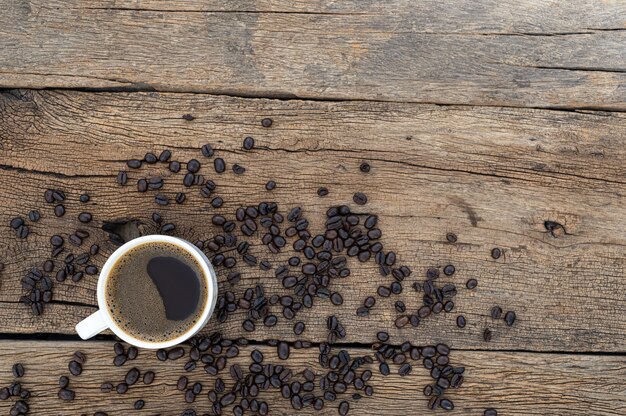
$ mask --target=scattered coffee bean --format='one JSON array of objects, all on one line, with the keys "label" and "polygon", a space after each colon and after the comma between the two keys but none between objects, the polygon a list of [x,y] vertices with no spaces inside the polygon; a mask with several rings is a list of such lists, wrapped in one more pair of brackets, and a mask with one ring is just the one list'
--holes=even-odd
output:
[{"label": "scattered coffee bean", "polygon": [[65,213],[65,207],[62,205],[60,204],[55,206],[54,211],[55,216],[60,217],[62,217]]},{"label": "scattered coffee bean", "polygon": [[327,196],[329,193],[328,189],[325,187],[319,187],[317,191],[317,195],[321,197]]},{"label": "scattered coffee bean", "polygon": [[140,410],[144,407],[145,403],[145,401],[141,399],[138,399],[134,404],[134,409],[136,410]]},{"label": "scattered coffee bean", "polygon": [[155,373],[152,371],[148,371],[144,373],[143,378],[143,383],[148,385],[152,383],[153,382],[155,377]]},{"label": "scattered coffee bean", "polygon": [[457,238],[456,234],[452,233],[447,233],[446,236],[447,241],[451,243],[453,243],[457,242]]},{"label": "scattered coffee bean", "polygon": [[71,390],[67,389],[60,389],[58,393],[58,397],[63,400],[70,401],[74,400],[75,396],[75,392]]},{"label": "scattered coffee bean", "polygon": [[214,153],[212,146],[210,144],[206,144],[202,146],[201,151],[204,157],[212,157]]},{"label": "scattered coffee bean", "polygon": [[459,328],[464,328],[466,325],[466,318],[462,315],[458,315],[456,319],[456,323]]},{"label": "scattered coffee bean", "polygon": [[28,213],[28,217],[30,221],[35,222],[39,221],[39,220],[41,216],[40,212],[37,210],[32,210]]},{"label": "scattered coffee bean", "polygon": [[232,167],[233,172],[236,174],[241,174],[245,173],[245,168],[237,164],[234,164]]},{"label": "scattered coffee bean", "polygon": [[221,158],[216,158],[214,161],[214,168],[217,173],[222,173],[225,171],[226,167],[224,160]]},{"label": "scattered coffee bean", "polygon": [[359,168],[361,172],[366,173],[370,172],[371,168],[369,164],[365,162],[362,162]]},{"label": "scattered coffee bean", "polygon": [[355,193],[353,197],[353,201],[358,205],[364,205],[366,204],[368,200],[366,195],[364,193],[358,192],[356,193]]},{"label": "scattered coffee bean", "polygon": [[155,164],[157,161],[158,160],[155,154],[151,152],[147,152],[144,157],[144,161],[149,164]]},{"label": "scattered coffee bean", "polygon": [[23,377],[25,372],[24,369],[23,365],[19,363],[15,363],[12,368],[12,372],[14,377],[19,378]]},{"label": "scattered coffee bean", "polygon": [[246,136],[243,142],[243,149],[247,150],[251,150],[254,146],[254,140],[252,137],[248,136],[247,138]]},{"label": "scattered coffee bean", "polygon": [[473,279],[469,279],[466,283],[466,287],[471,290],[472,289],[476,288],[478,284],[477,280],[472,278]]},{"label": "scattered coffee bean", "polygon": [[492,408],[489,408],[484,411],[483,416],[497,416],[497,410]]},{"label": "scattered coffee bean", "polygon": [[261,123],[263,127],[268,128],[272,126],[273,122],[274,121],[270,118],[265,118],[263,119],[262,119]]},{"label": "scattered coffee bean", "polygon": [[500,248],[493,248],[491,252],[491,255],[493,259],[497,259],[501,257],[502,252]]},{"label": "scattered coffee bean", "polygon": [[492,339],[492,334],[493,336],[491,329],[487,328],[483,331],[483,340],[486,342],[490,342]]},{"label": "scattered coffee bean", "polygon": [[490,314],[492,319],[500,319],[500,318],[502,314],[502,310],[499,306],[495,306],[491,308]]},{"label": "scattered coffee bean", "polygon": [[276,188],[276,182],[272,180],[269,180],[265,185],[265,189],[268,191],[270,191]]},{"label": "scattered coffee bean", "polygon": [[89,223],[92,219],[92,214],[87,212],[83,212],[79,214],[78,218],[80,222],[85,223]]},{"label": "scattered coffee bean", "polygon": [[504,317],[504,319],[506,323],[509,327],[513,325],[516,319],[516,315],[514,311],[507,311]]},{"label": "scattered coffee bean", "polygon": [[81,194],[79,198],[80,202],[84,203],[89,202],[90,198],[91,197],[87,194]]},{"label": "scattered coffee bean", "polygon": [[127,173],[124,171],[120,171],[117,176],[117,182],[118,184],[123,186],[127,184],[128,178]]}]

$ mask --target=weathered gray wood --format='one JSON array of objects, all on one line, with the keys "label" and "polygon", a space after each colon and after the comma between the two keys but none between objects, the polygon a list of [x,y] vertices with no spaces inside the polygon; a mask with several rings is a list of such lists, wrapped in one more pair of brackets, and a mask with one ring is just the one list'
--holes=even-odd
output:
[{"label": "weathered gray wood", "polygon": [[[354,318],[354,312],[364,298],[391,279],[380,277],[374,265],[352,262],[353,275],[332,285],[343,293],[344,305],[339,308],[323,302],[298,316],[308,324],[303,337],[317,342],[326,338],[324,317],[335,313],[347,328],[347,342],[373,342],[377,329],[388,328],[395,339],[426,343],[444,340],[457,348],[524,349],[547,351],[622,351],[626,336],[623,320],[626,304],[624,247],[626,243],[624,193],[624,115],[618,114],[433,106],[389,103],[322,103],[222,98],[195,94],[39,92],[5,92],[0,101],[1,167],[2,224],[39,206],[43,217],[26,241],[16,241],[7,226],[2,232],[0,261],[6,263],[0,284],[0,305],[3,332],[73,332],[75,323],[89,314],[95,305],[95,277],[56,285],[53,309],[66,315],[64,320],[48,314],[34,319],[24,306],[15,304],[22,292],[18,283],[28,268],[40,265],[49,255],[48,236],[81,227],[93,234],[78,254],[92,242],[106,240],[108,235],[99,228],[104,220],[140,219],[145,233],[157,232],[148,219],[155,209],[177,224],[176,234],[195,242],[215,234],[208,218],[215,212],[232,214],[239,205],[275,199],[284,209],[301,205],[315,230],[319,230],[325,211],[330,204],[350,203],[355,189],[368,193],[370,203],[358,211],[379,213],[385,246],[398,252],[398,261],[415,270],[401,296],[379,301],[370,318]],[[201,172],[218,182],[218,192],[226,201],[223,208],[214,210],[192,189],[185,204],[158,209],[151,194],[138,195],[133,184],[139,177],[165,173],[163,165],[130,172],[130,187],[120,188],[114,178],[127,159],[171,148],[175,160],[186,161],[194,157],[205,163]],[[443,265],[453,262],[459,271],[449,280],[462,289],[455,302],[457,313],[430,318],[417,328],[395,329],[393,303],[402,298],[411,312],[422,298],[409,288],[431,265]],[[201,156],[199,149],[203,143],[212,143],[218,156],[247,167],[246,175],[214,174],[211,161]],[[260,282],[271,293],[287,293],[270,272],[241,267],[244,278],[235,293]],[[60,187],[68,193],[67,215],[58,220],[41,198],[47,187]],[[261,340],[271,338],[294,339],[291,322],[281,318],[274,329],[259,328],[250,337]],[[487,317],[495,304],[518,311],[519,320],[511,330]],[[233,336],[244,335],[239,312],[219,329]],[[182,188],[182,174],[166,178],[165,193],[171,196]],[[278,265],[292,253],[273,258],[264,248],[252,247],[253,253]],[[567,232],[552,236],[543,225],[546,220],[559,221]],[[95,221],[87,226],[77,223],[77,214],[85,208],[94,213]],[[243,136],[254,135],[257,145],[251,153],[240,150]],[[114,247],[106,242],[94,262],[100,266]],[[458,312],[466,315],[470,324],[463,331],[453,323]],[[494,341],[485,344],[480,336],[486,325],[494,328]],[[470,276],[480,281],[477,291],[469,292],[462,287]],[[92,195],[92,203],[80,206],[76,198],[85,190]],[[496,262],[488,255],[494,246],[504,248],[504,256]],[[269,178],[278,181],[278,188],[270,194],[262,187]],[[372,172],[366,176],[357,169],[362,160],[371,162]],[[446,232],[456,232],[460,240],[455,246],[444,241]],[[316,196],[318,186],[327,186],[331,193],[326,199]],[[275,121],[271,129],[261,128],[260,119],[267,116]],[[197,118],[189,123],[180,116],[190,112]],[[225,282],[226,272],[219,272],[219,280]],[[213,322],[206,331],[218,328]]]},{"label": "weathered gray wood", "polygon": [[[340,400],[348,399],[352,414],[366,415],[395,414],[434,414],[479,415],[488,407],[495,407],[501,415],[622,415],[626,410],[626,396],[623,388],[624,370],[623,357],[574,355],[451,351],[451,363],[466,366],[465,381],[460,389],[451,389],[446,396],[455,402],[455,411],[430,413],[426,407],[427,401],[421,391],[433,379],[418,363],[408,377],[401,377],[396,374],[396,366],[392,365],[393,374],[383,378],[372,365],[373,376],[369,383],[374,387],[374,395],[355,401],[350,398],[353,388],[338,401],[325,403],[324,413],[335,414]],[[59,342],[1,341],[0,346],[0,386],[8,385],[14,380],[10,373],[10,366],[17,361],[24,365],[27,374],[19,381],[34,394],[29,403],[32,414],[92,414],[96,411],[107,411],[109,415],[133,413],[133,403],[140,398],[147,402],[142,413],[179,415],[185,408],[194,408],[201,413],[209,410],[208,391],[212,388],[215,378],[205,373],[201,367],[186,374],[182,368],[187,359],[159,362],[151,351],[140,350],[138,358],[122,367],[114,367],[112,342]],[[289,362],[282,362],[277,358],[275,348],[260,346],[265,362],[285,364],[294,371],[294,380],[303,381],[302,370],[310,367],[319,377],[324,373],[317,362],[318,348],[291,350]],[[156,373],[154,384],[147,386],[140,381],[124,395],[100,392],[100,384],[106,381],[116,384],[122,381],[127,371],[134,366],[142,372],[150,370]],[[260,392],[259,399],[268,402],[272,414],[295,414],[290,405],[275,389]],[[191,405],[184,402],[184,393],[176,390],[176,383],[181,374],[187,375],[191,383],[202,382],[204,390]],[[88,357],[82,374],[78,378],[70,375],[67,366],[75,350],[83,351]],[[70,388],[76,391],[76,399],[73,403],[57,399],[58,379],[61,375],[70,376]],[[247,369],[253,347],[244,347],[237,358],[228,360],[228,365],[236,363]],[[0,402],[0,410],[7,414],[13,400]],[[350,348],[351,356],[369,354],[369,350]],[[223,377],[228,389],[233,382],[225,369]],[[310,408],[301,410],[297,414],[319,414]],[[224,413],[230,415],[232,404]]]},{"label": "weathered gray wood", "polygon": [[378,2],[278,2],[258,1],[232,2],[86,1],[3,0],[0,21],[0,87],[128,88],[259,96],[396,101],[544,107],[626,109],[626,34],[623,24],[626,8],[623,2],[569,2],[503,1],[419,2],[396,0],[382,5]]}]

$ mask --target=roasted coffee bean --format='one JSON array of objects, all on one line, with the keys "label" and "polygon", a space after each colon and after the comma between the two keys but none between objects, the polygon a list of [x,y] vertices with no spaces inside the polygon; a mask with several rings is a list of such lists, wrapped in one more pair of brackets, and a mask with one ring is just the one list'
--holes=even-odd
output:
[{"label": "roasted coffee bean", "polygon": [[129,387],[126,383],[119,383],[116,388],[116,392],[119,394],[123,394],[127,392]]},{"label": "roasted coffee bean", "polygon": [[371,167],[370,166],[368,163],[364,162],[362,162],[359,168],[361,172],[366,173],[370,172]]},{"label": "roasted coffee bean", "polygon": [[340,293],[337,292],[333,292],[330,297],[331,303],[335,305],[342,305],[343,303],[343,299]]},{"label": "roasted coffee bean", "polygon": [[62,217],[65,213],[65,207],[62,205],[60,204],[55,206],[54,211],[55,216],[60,217]]},{"label": "roasted coffee bean", "polygon": [[170,349],[167,353],[167,358],[171,360],[176,360],[180,358],[184,355],[184,349],[181,347],[177,347]]},{"label": "roasted coffee bean", "polygon": [[159,161],[162,162],[166,162],[170,160],[172,154],[171,151],[166,149],[161,152],[158,158]]},{"label": "roasted coffee bean", "polygon": [[472,289],[476,288],[478,284],[477,280],[472,278],[473,279],[469,279],[466,283],[466,287],[471,290]]},{"label": "roasted coffee bean", "polygon": [[452,265],[446,265],[443,270],[443,271],[446,276],[452,276],[455,272],[455,267]]},{"label": "roasted coffee bean", "polygon": [[86,356],[83,352],[79,351],[75,351],[73,355],[73,359],[77,362],[82,365],[83,364],[86,362]]},{"label": "roasted coffee bean", "polygon": [[214,161],[214,168],[217,173],[222,173],[225,171],[226,167],[224,160],[221,158],[216,158]]},{"label": "roasted coffee bean", "polygon": [[188,382],[188,378],[184,376],[182,376],[178,379],[177,384],[177,389],[181,391],[185,390],[187,386]]},{"label": "roasted coffee bean", "polygon": [[350,409],[349,402],[345,401],[343,401],[339,404],[338,408],[338,412],[340,416],[344,416],[348,414]]},{"label": "roasted coffee bean", "polygon": [[169,204],[169,200],[168,199],[165,195],[159,194],[158,193],[155,197],[155,202],[159,205],[160,205],[164,206]]},{"label": "roasted coffee bean", "polygon": [[19,378],[23,377],[25,372],[23,365],[19,363],[17,363],[12,366],[12,372],[14,377]]},{"label": "roasted coffee bean", "polygon": [[79,198],[79,201],[83,203],[89,202],[90,198],[91,197],[87,194],[81,194]]},{"label": "roasted coffee bean", "polygon": [[249,332],[253,332],[255,330],[255,326],[253,321],[249,320],[245,320],[242,325],[242,327],[245,331]]},{"label": "roasted coffee bean", "polygon": [[249,136],[243,140],[243,149],[247,150],[251,150],[254,146],[255,143],[253,138]]},{"label": "roasted coffee bean", "polygon": [[380,373],[384,376],[386,376],[390,374],[390,369],[387,363],[383,362],[380,363],[379,369]]},{"label": "roasted coffee bean", "polygon": [[157,162],[158,159],[157,158],[155,154],[151,152],[147,152],[144,157],[144,161],[149,164],[153,164]]},{"label": "roasted coffee bean", "polygon": [[265,185],[265,189],[268,191],[270,191],[276,188],[276,182],[272,180],[269,180]]},{"label": "roasted coffee bean", "polygon": [[453,243],[457,242],[457,238],[456,234],[452,233],[447,233],[446,236],[446,240],[451,243]]},{"label": "roasted coffee bean", "polygon": [[77,376],[81,374],[82,372],[82,368],[81,364],[76,361],[72,360],[69,364],[68,366],[69,370],[72,375]]},{"label": "roasted coffee bean", "polygon": [[501,257],[502,252],[500,248],[493,248],[491,251],[491,255],[493,259],[497,259]]},{"label": "roasted coffee bean", "polygon": [[329,194],[329,190],[325,187],[319,187],[317,191],[317,195],[321,197],[327,196]]},{"label": "roasted coffee bean", "polygon": [[14,229],[18,229],[20,227],[24,224],[24,220],[20,217],[14,217],[10,222],[10,227]]},{"label": "roasted coffee bean", "polygon": [[113,385],[110,383],[102,383],[100,387],[101,392],[106,393],[111,392],[113,389]]},{"label": "roasted coffee bean", "polygon": [[412,367],[410,364],[406,363],[399,368],[398,373],[401,376],[405,376],[411,373]]},{"label": "roasted coffee bean", "polygon": [[442,409],[447,410],[452,410],[454,409],[454,405],[453,402],[448,399],[444,399],[446,398],[442,399],[441,400],[439,404]]},{"label": "roasted coffee bean", "polygon": [[289,357],[289,345],[285,342],[279,342],[277,349],[278,355],[278,357],[282,360],[287,360]]},{"label": "roasted coffee bean", "polygon": [[137,188],[138,192],[146,192],[148,188],[148,184],[146,180],[144,179],[139,179],[137,182]]},{"label": "roasted coffee bean", "polygon": [[394,323],[397,328],[401,328],[405,326],[409,323],[409,317],[405,315],[402,315],[396,319]]},{"label": "roasted coffee bean", "polygon": [[483,416],[497,416],[497,410],[492,408],[489,408],[484,411]]},{"label": "roasted coffee bean", "polygon": [[182,192],[180,192],[176,194],[175,198],[175,202],[178,204],[183,204],[186,198],[186,194]]},{"label": "roasted coffee bean", "polygon": [[58,393],[58,397],[63,400],[70,401],[74,400],[75,396],[75,392],[71,390],[67,389],[60,389]]},{"label": "roasted coffee bean", "polygon": [[119,355],[118,355],[114,358],[113,363],[116,366],[121,366],[125,363],[127,359],[126,355],[121,354]]},{"label": "roasted coffee bean", "polygon": [[216,197],[212,199],[211,203],[212,207],[217,208],[221,207],[223,204],[223,199],[220,197]]},{"label": "roasted coffee bean", "polygon": [[233,172],[236,174],[244,174],[246,169],[238,164],[234,164],[232,167]]},{"label": "roasted coffee bean", "polygon": [[277,317],[274,315],[268,315],[264,320],[264,325],[268,327],[272,327],[276,325],[277,321]]},{"label": "roasted coffee bean", "polygon": [[200,162],[199,161],[195,159],[191,159],[191,160],[187,162],[187,170],[192,173],[197,173],[199,170],[201,166]]},{"label": "roasted coffee bean", "polygon": [[263,120],[262,118],[261,124],[263,127],[268,128],[272,126],[273,122],[274,121],[270,118],[264,118]]},{"label": "roasted coffee bean", "polygon": [[50,243],[54,246],[56,247],[61,246],[64,244],[64,240],[61,236],[57,235],[53,235],[50,239]]},{"label": "roasted coffee bean", "polygon": [[131,159],[127,161],[127,165],[129,168],[136,169],[140,168],[142,164],[142,161],[137,159]]},{"label": "roasted coffee bean", "polygon": [[202,146],[201,151],[204,157],[212,157],[214,153],[212,146],[210,144],[206,144]]},{"label": "roasted coffee bean", "polygon": [[201,393],[202,389],[202,384],[198,382],[197,382],[193,384],[192,390],[195,395],[199,395]]},{"label": "roasted coffee bean", "polygon": [[125,383],[130,386],[135,384],[138,380],[140,375],[140,373],[138,369],[133,367],[133,368],[128,371],[125,377]]},{"label": "roasted coffee bean", "polygon": [[62,389],[66,388],[69,384],[69,378],[66,376],[61,376],[59,377],[59,381],[58,383],[60,388]]},{"label": "roasted coffee bean", "polygon": [[488,328],[486,328],[483,332],[483,340],[486,342],[490,342],[492,339],[492,335],[493,337],[492,331]]},{"label": "roasted coffee bean", "polygon": [[155,373],[152,371],[148,371],[144,373],[143,378],[143,383],[148,385],[152,383],[153,382],[155,377]]},{"label": "roasted coffee bean", "polygon": [[181,166],[180,162],[177,161],[173,161],[169,163],[168,168],[170,172],[175,173],[179,172],[181,168]]},{"label": "roasted coffee bean", "polygon": [[85,212],[83,212],[79,214],[78,218],[80,222],[85,223],[89,223],[92,219],[93,218],[91,213]]},{"label": "roasted coffee bean", "polygon": [[514,311],[507,311],[504,317],[504,319],[506,323],[509,327],[513,325],[516,319],[516,315]]},{"label": "roasted coffee bean", "polygon": [[127,184],[128,178],[127,173],[124,171],[119,171],[119,172],[116,179],[118,184],[123,186]]},{"label": "roasted coffee bean", "polygon": [[144,407],[145,403],[145,401],[140,399],[134,403],[134,409],[136,410],[140,410]]},{"label": "roasted coffee bean", "polygon": [[492,319],[500,319],[500,318],[502,314],[502,310],[499,306],[495,306],[491,308],[490,314]]},{"label": "roasted coffee bean", "polygon": [[368,200],[366,195],[364,193],[358,192],[353,195],[353,201],[358,205],[364,205],[366,204]]}]

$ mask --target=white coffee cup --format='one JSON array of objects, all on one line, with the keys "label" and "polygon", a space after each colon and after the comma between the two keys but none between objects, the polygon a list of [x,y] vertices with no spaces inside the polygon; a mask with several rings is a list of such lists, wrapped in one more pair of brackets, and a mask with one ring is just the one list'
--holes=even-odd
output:
[{"label": "white coffee cup", "polygon": [[[113,333],[126,342],[135,346],[150,349],[167,348],[183,342],[193,336],[204,327],[209,320],[215,307],[218,289],[216,276],[213,267],[205,254],[194,245],[182,239],[174,237],[161,235],[151,235],[137,238],[126,243],[117,249],[106,261],[99,276],[97,291],[98,305],[100,309],[76,325],[76,330],[81,339],[88,339],[109,328]],[[146,243],[160,243],[158,242],[168,243],[178,246],[194,257],[200,266],[207,284],[207,296],[205,300],[205,307],[196,323],[185,333],[175,338],[162,342],[151,342],[138,339],[124,331],[114,320],[109,311],[105,294],[105,287],[112,268],[120,258],[133,248]]]}]

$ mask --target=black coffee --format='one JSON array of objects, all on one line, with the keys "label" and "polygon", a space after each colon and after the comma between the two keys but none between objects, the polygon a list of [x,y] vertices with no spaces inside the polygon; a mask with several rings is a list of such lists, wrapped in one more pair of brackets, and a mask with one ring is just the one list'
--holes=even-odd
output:
[{"label": "black coffee", "polygon": [[142,244],[126,252],[113,266],[107,282],[105,292],[109,310],[116,323],[128,333],[138,339],[151,342],[161,342],[170,340],[187,332],[199,319],[206,305],[207,291],[207,281],[201,268],[195,258],[182,248],[174,244],[162,242]]}]

